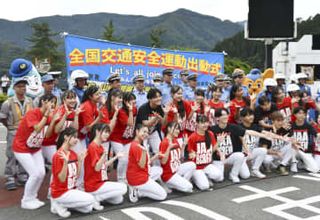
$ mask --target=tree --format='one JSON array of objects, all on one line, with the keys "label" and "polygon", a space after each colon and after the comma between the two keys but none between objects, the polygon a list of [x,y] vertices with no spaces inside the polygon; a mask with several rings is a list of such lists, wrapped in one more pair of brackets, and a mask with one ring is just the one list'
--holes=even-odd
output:
[{"label": "tree", "polygon": [[152,29],[150,33],[151,46],[154,47],[160,48],[162,44],[161,36],[166,32],[166,30],[160,27],[158,27],[153,29]]},{"label": "tree", "polygon": [[106,40],[111,41],[118,42],[123,40],[123,37],[115,37],[114,35],[115,29],[113,23],[113,22],[111,19],[108,24],[109,25],[104,26],[104,30],[102,38]]},{"label": "tree", "polygon": [[51,38],[58,35],[58,33],[52,33],[48,24],[46,23],[33,23],[31,26],[33,30],[33,35],[28,39],[26,39],[32,43],[31,49],[27,51],[27,55],[30,59],[34,60],[36,59],[40,60],[45,59],[49,59],[51,65],[51,69],[56,70],[60,70],[65,67],[64,58],[64,57],[63,53],[59,52],[58,49],[59,44]]}]

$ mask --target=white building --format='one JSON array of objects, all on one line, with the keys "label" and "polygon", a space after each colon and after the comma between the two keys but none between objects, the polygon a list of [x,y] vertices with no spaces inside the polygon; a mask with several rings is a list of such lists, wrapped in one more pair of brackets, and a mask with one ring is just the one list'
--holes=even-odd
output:
[{"label": "white building", "polygon": [[280,42],[273,50],[273,67],[276,73],[283,73],[286,77],[287,81],[289,81],[291,75],[299,72],[303,72],[310,76],[309,81],[313,88],[313,95],[315,95],[315,89],[319,88],[320,82],[320,50],[312,50],[312,35],[305,35],[297,42]]}]

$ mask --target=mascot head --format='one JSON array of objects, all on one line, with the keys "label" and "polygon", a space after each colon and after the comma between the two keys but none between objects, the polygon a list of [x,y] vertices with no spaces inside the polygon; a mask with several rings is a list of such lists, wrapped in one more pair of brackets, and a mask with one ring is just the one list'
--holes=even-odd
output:
[{"label": "mascot head", "polygon": [[[16,81],[18,79],[22,78],[28,81],[26,95],[33,98],[41,94],[42,90],[43,90],[41,81],[41,77],[34,65],[29,61],[24,59],[19,58],[17,59],[16,59],[12,62],[9,71],[10,76],[11,74],[12,80],[12,81]],[[14,94],[12,86],[11,86],[9,90],[8,94],[12,96]]]},{"label": "mascot head", "polygon": [[250,96],[251,95],[256,95],[260,93],[263,89],[264,88],[263,83],[264,80],[268,78],[273,78],[274,72],[274,70],[270,68],[265,70],[263,73],[258,69],[257,68],[253,68],[246,76],[243,84],[248,87]]}]

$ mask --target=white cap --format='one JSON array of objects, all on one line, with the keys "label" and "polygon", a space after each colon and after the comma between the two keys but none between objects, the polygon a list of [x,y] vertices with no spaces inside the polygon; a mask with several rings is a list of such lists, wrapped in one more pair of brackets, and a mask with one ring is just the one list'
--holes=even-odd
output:
[{"label": "white cap", "polygon": [[87,78],[87,79],[89,78],[89,74],[83,70],[78,69],[73,71],[72,71],[71,75],[71,79],[74,80],[78,79],[79,78]]},{"label": "white cap", "polygon": [[299,79],[297,80],[302,79],[306,79],[309,77],[304,73],[297,73],[296,75],[296,79]]},{"label": "white cap", "polygon": [[293,84],[289,84],[287,87],[287,92],[299,91],[300,89],[300,88],[297,84],[291,83]]},{"label": "white cap", "polygon": [[296,76],[296,74],[292,74],[290,77],[290,82],[293,82],[298,83]]},{"label": "white cap", "polygon": [[277,82],[274,80],[276,79],[268,78],[266,79],[265,79],[263,83],[264,83],[264,89],[268,88],[266,87],[269,86],[276,87],[277,86]]}]

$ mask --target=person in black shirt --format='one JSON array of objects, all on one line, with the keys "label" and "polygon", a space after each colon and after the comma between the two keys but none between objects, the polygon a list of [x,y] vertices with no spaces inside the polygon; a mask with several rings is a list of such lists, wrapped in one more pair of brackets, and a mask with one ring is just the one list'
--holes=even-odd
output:
[{"label": "person in black shirt", "polygon": [[230,180],[234,183],[240,183],[239,174],[241,178],[249,178],[250,174],[249,172],[240,172],[248,169],[245,158],[245,154],[251,154],[246,148],[244,154],[242,148],[242,138],[245,134],[255,136],[266,138],[271,138],[266,135],[252,130],[247,130],[238,125],[228,123],[229,113],[227,109],[223,108],[221,109],[216,109],[215,116],[218,120],[218,124],[212,127],[211,126],[211,130],[217,138],[222,135],[224,136],[223,141],[219,142],[218,146],[221,153],[220,160],[224,161],[225,164],[231,164],[232,168],[229,176]]},{"label": "person in black shirt", "polygon": [[[299,146],[299,150],[296,151],[296,158],[301,159],[306,170],[311,171],[309,172],[315,173],[319,172],[319,168],[317,164],[317,163],[312,155],[312,148],[314,144],[314,139],[320,137],[320,134],[316,132],[316,130],[307,122],[306,121],[306,116],[307,110],[302,107],[298,107],[293,110],[294,117],[295,116],[296,117],[296,121],[292,124],[292,137],[298,142]],[[294,167],[296,165],[293,163]],[[293,162],[296,162],[294,159]]]},{"label": "person in black shirt", "polygon": [[148,127],[150,134],[144,143],[145,146],[149,145],[153,154],[159,153],[159,148],[162,138],[163,140],[163,135],[161,129],[161,125],[166,125],[168,109],[167,107],[163,109],[161,106],[162,94],[160,90],[156,88],[151,88],[148,92],[147,96],[148,102],[144,104],[139,108],[136,120],[136,124],[142,124]]},{"label": "person in black shirt", "polygon": [[254,122],[258,124],[263,128],[265,129],[265,128],[269,129],[273,127],[272,126],[270,118],[270,114],[278,110],[277,109],[276,104],[272,103],[271,102],[267,96],[261,96],[258,100],[258,105],[255,109],[255,116],[254,114],[255,119]]},{"label": "person in black shirt", "polygon": [[[260,139],[260,145],[268,149],[268,154],[263,162],[268,171],[269,169],[270,171],[270,166],[274,165],[275,166],[277,165],[274,163],[279,163],[278,169],[281,175],[287,175],[289,174],[287,170],[286,171],[286,166],[288,165],[290,160],[293,158],[294,154],[294,150],[292,147],[292,143],[284,140],[272,140],[272,141],[264,139]],[[267,129],[271,132],[284,137],[289,136],[291,136],[289,130],[284,129],[285,122],[283,114],[280,114],[282,113],[278,111],[273,113],[270,115],[272,121],[273,127],[272,129]]]},{"label": "person in black shirt", "polygon": [[[259,178],[264,178],[267,176],[266,175],[260,172],[260,167],[265,158],[267,154],[267,149],[262,147],[259,147],[259,137],[250,135],[245,135],[243,139],[243,144],[250,154],[245,158],[248,160],[252,160],[252,173],[251,171],[252,176],[255,176]],[[248,108],[243,108],[245,109],[241,110],[240,115],[242,123],[240,124],[244,129],[253,130],[257,132],[263,132],[260,126],[256,124],[252,123],[254,122],[254,113],[252,109]],[[245,171],[249,173],[249,170]]]}]

